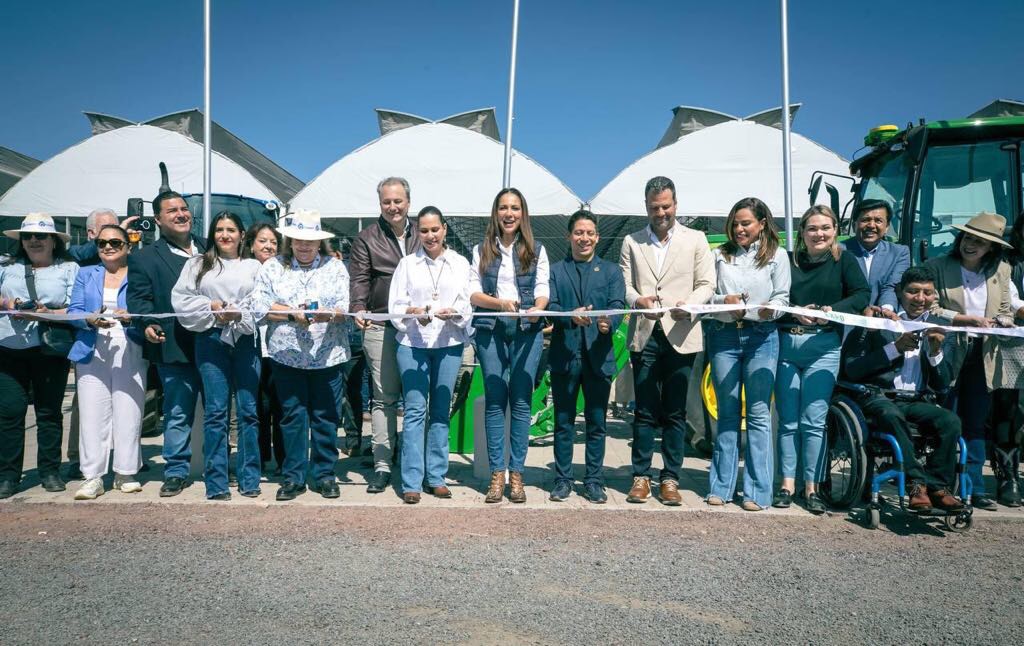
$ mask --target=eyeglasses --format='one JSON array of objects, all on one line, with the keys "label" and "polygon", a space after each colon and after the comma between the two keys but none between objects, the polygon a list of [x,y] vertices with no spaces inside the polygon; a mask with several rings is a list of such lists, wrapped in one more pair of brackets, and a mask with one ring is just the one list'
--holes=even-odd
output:
[{"label": "eyeglasses", "polygon": [[112,239],[96,239],[96,245],[98,249],[102,249],[108,246],[115,250],[119,250],[125,246],[125,241],[118,238],[114,238]]},{"label": "eyeglasses", "polygon": [[25,241],[33,239],[38,240],[45,240],[49,238],[51,234],[47,233],[37,232],[32,232],[30,233],[20,233],[20,240]]}]

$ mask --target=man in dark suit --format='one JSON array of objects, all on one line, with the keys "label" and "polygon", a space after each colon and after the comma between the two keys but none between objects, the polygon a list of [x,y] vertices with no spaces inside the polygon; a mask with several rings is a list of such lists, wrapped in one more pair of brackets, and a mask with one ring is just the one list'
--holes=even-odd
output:
[{"label": "man in dark suit", "polygon": [[583,495],[593,503],[605,503],[607,499],[603,485],[602,471],[605,449],[607,404],[612,380],[616,369],[612,335],[621,322],[621,316],[588,316],[587,311],[625,308],[625,283],[618,266],[596,256],[595,251],[599,238],[596,215],[581,209],[571,216],[568,227],[571,256],[551,265],[549,310],[574,313],[571,317],[553,317],[553,330],[548,357],[555,413],[554,449],[556,481],[549,500],[562,502],[570,495],[573,481],[572,462],[578,394],[582,386],[585,404],[586,436],[586,468]]},{"label": "man in dark suit", "polygon": [[896,289],[903,273],[911,264],[909,249],[905,246],[887,241],[884,237],[888,231],[892,217],[892,208],[886,201],[875,199],[862,200],[854,212],[855,236],[843,242],[842,246],[853,254],[866,278],[871,289],[871,298],[867,315],[877,312],[880,307],[893,312],[899,307]]},{"label": "man in dark suit", "polygon": [[[944,510],[958,510],[963,506],[950,492],[955,474],[957,440],[962,430],[957,415],[936,403],[936,396],[948,389],[959,368],[959,343],[941,329],[929,328],[922,332],[895,333],[856,327],[846,339],[842,350],[844,379],[868,386],[873,392],[859,397],[862,410],[876,430],[894,435],[901,449],[910,492],[910,510],[928,512],[934,507]],[[904,272],[898,287],[902,309],[899,315],[883,311],[882,315],[894,320],[925,321],[937,297],[934,287],[935,278],[929,268],[915,267]],[[915,423],[923,436],[935,438],[937,444],[923,469],[915,454],[909,431],[909,423]]]},{"label": "man in dark suit", "polygon": [[165,190],[152,201],[155,218],[161,237],[151,245],[129,255],[126,299],[129,311],[137,316],[132,323],[143,331],[145,339],[144,357],[156,365],[163,388],[164,458],[165,462],[164,483],[160,491],[160,497],[176,496],[187,484],[191,454],[190,441],[195,409],[201,390],[201,380],[194,362],[194,334],[184,329],[175,318],[153,318],[145,315],[173,312],[171,291],[187,261],[205,250],[203,242],[191,236],[192,217],[187,204],[180,194]]}]

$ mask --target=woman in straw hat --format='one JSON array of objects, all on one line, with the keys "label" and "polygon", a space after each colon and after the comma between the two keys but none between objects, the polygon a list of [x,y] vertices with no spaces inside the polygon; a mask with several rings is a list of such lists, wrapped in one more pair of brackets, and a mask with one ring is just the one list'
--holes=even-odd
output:
[{"label": "woman in straw hat", "polygon": [[[928,262],[936,277],[935,284],[939,299],[932,316],[951,321],[953,325],[989,328],[1012,323],[1010,296],[1011,268],[1003,259],[1003,250],[1011,247],[1003,238],[1006,221],[1002,215],[982,212],[970,219],[965,225],[953,225],[959,232],[949,253]],[[968,335],[963,346],[962,367],[948,404],[958,413],[962,424],[962,436],[967,445],[967,470],[972,486],[972,504],[979,509],[996,510],[996,503],[987,496],[981,469],[988,455],[986,425],[992,402],[991,392],[994,386],[997,341],[991,336]]]},{"label": "woman in straw hat", "polygon": [[278,396],[282,407],[282,429],[285,444],[284,481],[277,494],[277,500],[290,500],[306,491],[307,467],[311,466],[315,489],[325,498],[337,498],[340,494],[334,472],[337,456],[337,430],[339,423],[339,403],[344,383],[342,364],[349,359],[348,328],[344,324],[349,303],[349,275],[343,262],[333,257],[324,241],[335,236],[321,228],[319,212],[300,210],[284,217],[279,231],[285,239],[278,259],[263,264],[257,277],[253,300],[254,309],[268,312],[267,346]]},{"label": "woman in straw hat", "polygon": [[37,468],[44,488],[52,493],[66,488],[58,472],[61,456],[63,421],[61,408],[69,369],[67,356],[56,356],[41,343],[38,319],[28,313],[64,313],[70,300],[79,267],[67,255],[68,234],[58,233],[51,215],[32,213],[25,217],[20,228],[4,231],[5,235],[19,241],[16,253],[0,263],[0,311],[18,310],[22,313],[0,315],[0,500],[16,493],[22,475],[28,395],[31,387],[36,418],[38,447]]}]

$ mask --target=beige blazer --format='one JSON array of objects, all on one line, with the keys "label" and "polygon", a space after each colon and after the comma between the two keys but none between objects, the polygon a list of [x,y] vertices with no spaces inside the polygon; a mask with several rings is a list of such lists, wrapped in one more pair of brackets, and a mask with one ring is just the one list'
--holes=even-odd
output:
[{"label": "beige blazer", "polygon": [[[710,247],[704,234],[681,225],[677,224],[671,238],[661,272],[656,271],[655,246],[650,240],[648,226],[626,237],[621,250],[620,265],[626,285],[626,300],[631,308],[641,296],[659,296],[663,306],[673,306],[679,302],[690,304],[704,304],[711,300],[716,282],[715,269]],[[670,343],[681,355],[703,351],[703,339],[700,323],[688,320],[676,321],[666,314],[659,320]],[[656,322],[639,315],[630,316],[628,335],[630,351],[638,352],[643,349],[654,330]]]},{"label": "beige blazer", "polygon": [[[926,262],[935,275],[938,300],[931,313],[941,319],[950,320],[957,314],[966,314],[961,266],[958,260],[948,255],[944,255]],[[985,317],[1012,316],[1009,293],[1011,267],[1005,262],[1000,262],[995,271],[991,272],[986,279],[987,299]],[[999,340],[992,336],[985,336],[983,340],[985,372],[987,385],[990,390],[996,387],[997,377],[997,358]]]}]

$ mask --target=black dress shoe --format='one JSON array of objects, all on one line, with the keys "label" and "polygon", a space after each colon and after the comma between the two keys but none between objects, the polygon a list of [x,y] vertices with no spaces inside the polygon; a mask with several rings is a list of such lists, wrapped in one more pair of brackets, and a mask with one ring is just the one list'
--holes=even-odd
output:
[{"label": "black dress shoe", "polygon": [[65,483],[56,473],[41,475],[41,483],[43,488],[48,492],[59,492],[67,490]]},{"label": "black dress shoe", "polygon": [[305,493],[306,489],[305,484],[298,484],[290,482],[285,482],[279,489],[276,495],[276,500],[281,501],[285,501],[292,500],[301,494]]},{"label": "black dress shoe", "polygon": [[816,491],[808,494],[807,493],[805,505],[806,510],[815,515],[821,515],[827,511],[827,507],[824,501]]},{"label": "black dress shoe", "polygon": [[72,481],[85,480],[84,475],[81,471],[79,462],[71,462],[67,467],[64,478],[65,481]]},{"label": "black dress shoe", "polygon": [[368,481],[367,490],[366,488],[367,493],[381,493],[385,491],[390,481],[391,473],[386,471],[375,471],[373,475]]},{"label": "black dress shoe", "polygon": [[989,511],[996,511],[998,507],[995,501],[985,495],[971,495],[971,503],[974,508]]},{"label": "black dress shoe", "polygon": [[788,489],[782,488],[778,492],[773,499],[772,506],[776,508],[790,508],[792,501],[792,493]]},{"label": "black dress shoe", "polygon": [[331,499],[340,497],[340,490],[337,482],[335,478],[325,478],[318,482],[317,489],[323,498]]},{"label": "black dress shoe", "polygon": [[13,481],[6,480],[4,481],[0,481],[0,499],[5,499],[14,495],[17,491],[18,484]]},{"label": "black dress shoe", "polygon": [[173,476],[166,478],[160,489],[159,494],[160,497],[172,497],[180,494],[187,485],[186,479],[178,477]]},{"label": "black dress shoe", "polygon": [[227,501],[231,500],[231,496],[230,492],[221,492],[223,493],[216,494],[207,498],[207,500],[214,501]]},{"label": "black dress shoe", "polygon": [[261,494],[261,490],[259,488],[249,491],[239,491],[240,495],[250,498],[258,498]]}]

